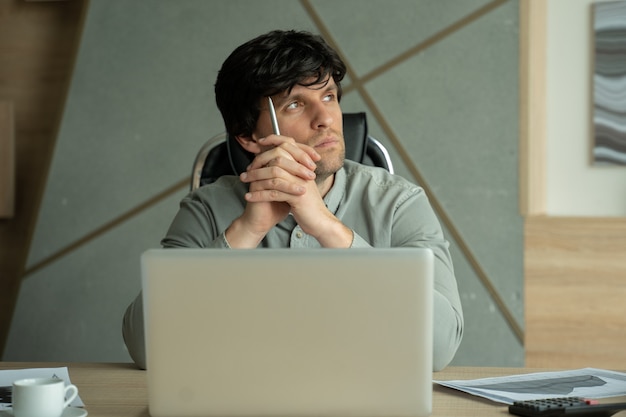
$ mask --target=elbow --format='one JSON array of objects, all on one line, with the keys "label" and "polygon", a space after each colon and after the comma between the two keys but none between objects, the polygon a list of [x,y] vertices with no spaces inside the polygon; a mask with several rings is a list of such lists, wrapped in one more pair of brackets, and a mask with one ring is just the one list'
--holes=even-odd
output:
[{"label": "elbow", "polygon": [[462,311],[454,309],[448,303],[448,308],[444,310],[434,310],[442,312],[439,315],[435,313],[435,318],[433,334],[433,371],[440,371],[450,364],[454,358],[462,340],[464,328],[464,321]]},{"label": "elbow", "polygon": [[137,298],[127,309],[124,316],[122,326],[122,335],[128,352],[131,358],[140,369],[146,369],[145,339],[144,334],[142,298],[141,300],[141,293]]},{"label": "elbow", "polygon": [[454,337],[446,337],[445,340],[434,341],[433,346],[433,371],[438,371],[442,370],[449,365],[454,358],[462,340],[462,325],[458,327]]}]

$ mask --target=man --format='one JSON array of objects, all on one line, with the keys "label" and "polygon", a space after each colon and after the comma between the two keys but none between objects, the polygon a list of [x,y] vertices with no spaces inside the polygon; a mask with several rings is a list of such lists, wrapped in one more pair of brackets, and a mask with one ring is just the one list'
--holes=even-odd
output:
[{"label": "man", "polygon": [[[267,247],[344,248],[367,247],[430,247],[435,255],[434,370],[442,369],[451,361],[460,343],[463,329],[463,316],[451,259],[441,228],[423,190],[417,186],[380,168],[372,168],[344,159],[345,147],[342,130],[341,82],[345,74],[345,65],[335,51],[320,37],[306,32],[272,31],[240,46],[224,62],[215,85],[216,100],[228,132],[251,157],[250,166],[239,176],[224,176],[212,184],[200,188],[183,199],[179,211],[161,244],[165,247],[248,248]],[[140,367],[145,367],[141,295],[127,310],[124,321],[124,338],[131,355]],[[280,134],[273,134],[268,97],[275,105]]]}]

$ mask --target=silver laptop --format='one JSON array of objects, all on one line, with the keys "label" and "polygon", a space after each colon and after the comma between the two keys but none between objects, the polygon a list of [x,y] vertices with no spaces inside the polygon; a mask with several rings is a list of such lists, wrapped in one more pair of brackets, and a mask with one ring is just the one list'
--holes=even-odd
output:
[{"label": "silver laptop", "polygon": [[395,248],[391,249],[269,249],[241,250],[211,249],[151,249],[143,254],[141,260],[145,318],[149,412],[153,417],[222,416],[429,416],[432,405],[433,255],[429,249]]}]

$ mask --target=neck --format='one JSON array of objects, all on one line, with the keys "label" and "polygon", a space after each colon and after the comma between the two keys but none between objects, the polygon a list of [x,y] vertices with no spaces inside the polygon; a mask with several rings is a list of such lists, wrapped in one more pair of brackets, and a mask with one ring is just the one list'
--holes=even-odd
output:
[{"label": "neck", "polygon": [[316,178],[316,183],[321,196],[322,196],[323,199],[333,186],[335,174],[330,174],[322,178],[319,178],[321,177]]}]

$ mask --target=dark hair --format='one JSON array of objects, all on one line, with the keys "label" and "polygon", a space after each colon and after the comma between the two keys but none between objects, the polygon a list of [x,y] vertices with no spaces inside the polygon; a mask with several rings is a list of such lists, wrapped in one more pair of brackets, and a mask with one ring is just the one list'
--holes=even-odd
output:
[{"label": "dark hair", "polygon": [[[283,31],[275,30],[260,36],[247,42],[235,49],[222,65],[215,84],[216,103],[222,115],[228,134],[234,136],[240,135],[249,136],[254,131],[260,112],[260,101],[262,97],[274,95],[284,91],[289,91],[296,85],[312,86],[322,82],[331,75],[338,87],[338,99],[341,99],[341,82],[347,69],[336,51],[329,46],[321,36],[302,31]],[[313,77],[313,80],[303,83]]]}]

